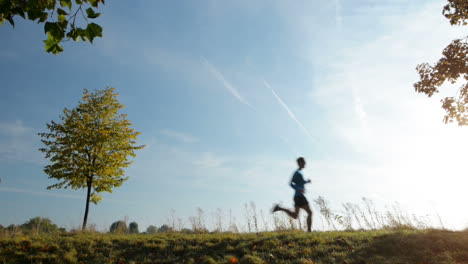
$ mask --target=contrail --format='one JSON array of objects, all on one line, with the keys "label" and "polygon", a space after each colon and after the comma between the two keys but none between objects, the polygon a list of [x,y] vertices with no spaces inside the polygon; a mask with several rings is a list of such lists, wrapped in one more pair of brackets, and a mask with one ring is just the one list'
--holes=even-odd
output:
[{"label": "contrail", "polygon": [[[201,56],[201,60],[204,65],[223,85],[232,95],[242,103],[248,106],[255,112],[260,116],[261,121],[265,126],[270,127],[267,123],[261,112],[256,111],[258,110],[252,106],[239,92],[229,81],[227,81],[221,73],[203,56]],[[293,119],[305,130],[307,134],[311,137],[310,133],[307,130],[297,119],[294,115],[279,97],[268,84],[264,81],[267,86],[272,90],[275,96],[284,106],[287,110],[290,115],[292,115]],[[290,150],[294,155],[298,155],[298,151],[292,148],[287,140],[281,135],[280,138]]]},{"label": "contrail", "polygon": [[270,89],[274,96],[282,107],[283,107],[293,121],[295,121],[308,136],[313,140],[314,140],[314,138],[307,128],[299,121],[295,115],[290,109],[287,105],[279,96],[273,89],[266,80],[263,80],[265,86]]},{"label": "contrail", "polygon": [[230,82],[226,80],[222,74],[211,64],[210,63],[205,57],[201,56],[202,62],[208,69],[223,85],[232,95],[242,103],[245,104],[251,108],[254,109],[254,108],[239,92]]},{"label": "contrail", "polygon": [[335,20],[337,29],[341,30],[341,29],[343,18],[341,14],[342,6],[340,2],[340,0],[334,0],[335,10]]}]

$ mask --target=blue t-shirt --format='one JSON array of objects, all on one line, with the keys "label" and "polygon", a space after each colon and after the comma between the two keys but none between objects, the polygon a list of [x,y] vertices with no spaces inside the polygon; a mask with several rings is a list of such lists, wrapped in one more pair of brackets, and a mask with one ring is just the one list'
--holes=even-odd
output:
[{"label": "blue t-shirt", "polygon": [[301,171],[299,169],[294,172],[290,185],[295,191],[295,196],[304,196],[304,194],[300,191],[303,190],[304,190],[304,186],[307,182],[304,179]]}]

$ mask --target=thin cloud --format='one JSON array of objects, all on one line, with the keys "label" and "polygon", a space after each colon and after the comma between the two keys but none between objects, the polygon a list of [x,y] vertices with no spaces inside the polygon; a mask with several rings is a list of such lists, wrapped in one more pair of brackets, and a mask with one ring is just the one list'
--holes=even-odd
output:
[{"label": "thin cloud", "polygon": [[334,0],[335,10],[335,19],[336,25],[338,29],[341,29],[342,22],[343,18],[341,14],[341,11],[342,7],[340,1],[341,0]]},{"label": "thin cloud", "polygon": [[23,193],[32,195],[47,196],[51,196],[63,198],[80,199],[84,198],[83,197],[74,195],[63,194],[50,192],[36,191],[27,190],[15,188],[7,187],[1,187],[0,190],[0,192],[4,192]]},{"label": "thin cloud", "polygon": [[13,123],[3,122],[0,123],[0,134],[4,134],[10,136],[19,136],[31,131],[32,129],[26,126],[25,126],[21,120],[17,120]]},{"label": "thin cloud", "polygon": [[[85,196],[72,195],[70,194],[65,194],[52,192],[38,191],[28,190],[10,187],[0,187],[0,192],[25,193],[23,194],[26,194],[40,196],[47,196],[63,198],[84,200],[83,199]],[[117,199],[109,198],[105,197],[104,201],[110,202],[121,203],[134,204],[136,203],[126,200]]]},{"label": "thin cloud", "polygon": [[195,137],[189,134],[184,133],[168,129],[164,129],[159,132],[164,135],[185,143],[193,143],[198,141],[199,140]]},{"label": "thin cloud", "polygon": [[41,153],[36,150],[40,147],[40,143],[35,133],[33,128],[27,126],[20,120],[13,122],[0,122],[0,161],[8,161],[13,160],[29,162],[36,164],[43,165],[45,161],[42,157]]},{"label": "thin cloud", "polygon": [[206,153],[203,153],[193,161],[193,164],[200,167],[205,168],[219,168],[223,166],[227,159],[219,156],[209,152],[204,152]]},{"label": "thin cloud", "polygon": [[229,81],[225,79],[223,75],[204,57],[202,55],[201,58],[202,62],[207,68],[223,85],[223,87],[227,89],[234,97],[242,103],[245,104],[253,109],[255,109],[253,107],[239,92]]},{"label": "thin cloud", "polygon": [[277,100],[279,103],[288,114],[293,121],[297,123],[306,134],[313,140],[314,140],[314,138],[307,128],[299,121],[295,115],[290,109],[287,105],[279,96],[273,89],[266,80],[263,80],[265,86],[270,89],[274,96]]},{"label": "thin cloud", "polygon": [[362,128],[368,137],[368,115],[364,108],[364,106],[362,102],[361,97],[358,92],[357,89],[354,93],[353,97],[354,99],[354,111],[356,116],[359,121]]}]

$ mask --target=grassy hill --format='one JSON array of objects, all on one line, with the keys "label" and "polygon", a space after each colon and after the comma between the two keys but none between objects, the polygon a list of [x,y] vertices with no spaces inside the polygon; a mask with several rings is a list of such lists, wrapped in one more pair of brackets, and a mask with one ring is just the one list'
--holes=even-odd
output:
[{"label": "grassy hill", "polygon": [[309,263],[349,263],[412,263],[417,264],[468,263],[468,232],[455,232],[439,230],[427,230],[423,231],[407,230],[394,231],[379,230],[377,231],[325,232],[304,233],[300,232],[275,232],[247,234],[220,233],[207,234],[162,233],[154,235],[121,235],[94,233],[65,233],[54,235],[31,236],[17,235],[0,237],[0,263],[132,263]]}]

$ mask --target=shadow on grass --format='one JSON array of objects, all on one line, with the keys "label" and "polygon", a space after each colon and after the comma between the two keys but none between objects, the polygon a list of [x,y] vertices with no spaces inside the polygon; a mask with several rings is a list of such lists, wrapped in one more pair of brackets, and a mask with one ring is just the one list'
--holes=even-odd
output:
[{"label": "shadow on grass", "polygon": [[468,232],[457,232],[437,230],[431,230],[420,233],[406,232],[399,232],[375,237],[374,241],[359,249],[355,252],[351,254],[352,263],[357,264],[384,263],[388,263],[397,264],[401,263],[410,264],[455,264],[468,263]]}]

